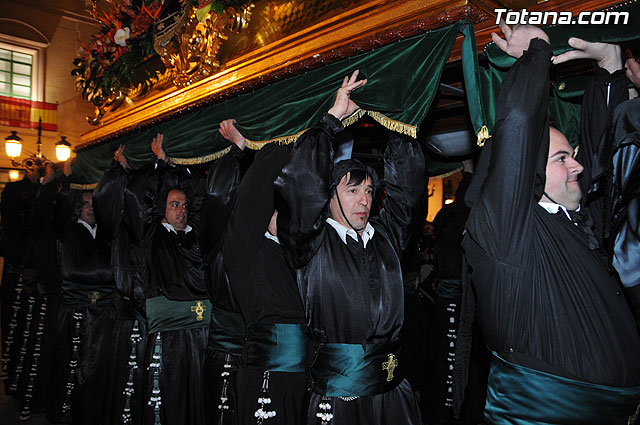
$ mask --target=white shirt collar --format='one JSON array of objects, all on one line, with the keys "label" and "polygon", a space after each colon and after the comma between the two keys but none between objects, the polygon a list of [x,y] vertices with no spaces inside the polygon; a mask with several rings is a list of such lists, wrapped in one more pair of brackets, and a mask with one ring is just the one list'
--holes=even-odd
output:
[{"label": "white shirt collar", "polygon": [[[327,218],[326,221],[329,224],[335,229],[342,241],[346,244],[347,242],[346,236],[349,235],[353,239],[357,241],[358,239],[358,235],[356,231],[341,224],[331,218]],[[375,230],[371,224],[368,221],[362,234],[363,243],[365,248],[367,244],[372,238],[375,232]]]},{"label": "white shirt collar", "polygon": [[[540,201],[537,203],[548,212],[551,214],[557,214],[559,210],[562,210],[567,217],[571,220],[573,220],[572,219],[567,209],[562,205],[550,202]],[[580,211],[581,207],[580,204],[577,209],[574,211]]]},{"label": "white shirt collar", "polygon": [[272,240],[278,244],[280,244],[278,237],[273,235],[268,231],[265,231],[264,237],[268,239]]},{"label": "white shirt collar", "polygon": [[94,239],[96,238],[97,226],[97,224],[93,226],[93,227],[83,220],[79,218],[77,221],[79,223],[86,227],[88,231],[89,231],[93,238]]},{"label": "white shirt collar", "polygon": [[[162,225],[168,230],[166,231],[177,233],[176,229],[170,224],[166,222],[162,222]],[[187,225],[184,231],[185,233],[185,234],[191,231],[192,229],[193,228],[189,225]]]}]

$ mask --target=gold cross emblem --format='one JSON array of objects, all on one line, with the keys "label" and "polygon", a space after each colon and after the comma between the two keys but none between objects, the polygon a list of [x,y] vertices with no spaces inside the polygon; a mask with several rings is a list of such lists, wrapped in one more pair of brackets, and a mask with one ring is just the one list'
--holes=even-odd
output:
[{"label": "gold cross emblem", "polygon": [[398,366],[398,363],[396,358],[394,354],[390,353],[392,354],[388,354],[388,359],[387,361],[382,363],[382,369],[387,371],[388,373],[386,380],[388,382],[392,381],[394,377],[393,378],[393,373],[394,369]]},{"label": "gold cross emblem", "polygon": [[91,304],[96,304],[97,300],[101,297],[100,296],[99,292],[95,291],[93,291],[89,293],[88,297],[91,301]]},{"label": "gold cross emblem", "polygon": [[195,306],[191,306],[190,310],[196,313],[196,320],[198,321],[202,321],[203,319],[203,314],[206,309],[206,305],[201,301],[197,301],[197,303]]}]

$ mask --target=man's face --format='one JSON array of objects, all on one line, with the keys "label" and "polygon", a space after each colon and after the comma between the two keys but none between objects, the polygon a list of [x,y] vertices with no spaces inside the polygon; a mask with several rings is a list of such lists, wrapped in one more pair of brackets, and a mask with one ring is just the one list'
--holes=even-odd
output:
[{"label": "man's face", "polygon": [[174,230],[185,230],[187,226],[187,208],[188,210],[187,199],[185,193],[179,190],[171,190],[167,197],[165,213],[165,218],[166,222],[173,226]]},{"label": "man's face", "polygon": [[[350,173],[347,173],[341,180],[335,192],[330,201],[330,214],[332,219],[349,228],[352,226],[361,233],[364,229],[368,220],[372,201],[373,191],[373,187],[371,179],[367,178],[358,185],[348,184],[350,177]],[[342,207],[344,211],[344,217],[341,211],[336,196],[339,196]],[[345,215],[348,220],[348,223],[345,219]]]},{"label": "man's face", "polygon": [[583,170],[583,166],[573,158],[573,151],[566,138],[563,134],[554,128],[550,128],[550,138],[549,155],[546,170],[546,177],[545,192],[548,196],[543,195],[542,201],[557,202],[572,212],[578,208],[582,195],[577,179]]},{"label": "man's face", "polygon": [[93,226],[96,222],[92,206],[92,192],[84,192],[82,196],[82,206],[80,218],[85,222],[91,226]]}]

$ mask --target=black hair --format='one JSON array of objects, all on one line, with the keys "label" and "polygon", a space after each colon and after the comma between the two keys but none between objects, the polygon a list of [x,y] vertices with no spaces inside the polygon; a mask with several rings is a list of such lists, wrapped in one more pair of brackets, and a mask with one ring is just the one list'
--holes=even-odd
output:
[{"label": "black hair", "polygon": [[346,159],[348,160],[343,160],[334,165],[331,177],[331,183],[330,190],[332,195],[342,179],[345,175],[349,174],[349,178],[348,185],[359,185],[368,178],[371,178],[374,193],[378,185],[378,177],[376,172],[370,167],[355,159]]}]

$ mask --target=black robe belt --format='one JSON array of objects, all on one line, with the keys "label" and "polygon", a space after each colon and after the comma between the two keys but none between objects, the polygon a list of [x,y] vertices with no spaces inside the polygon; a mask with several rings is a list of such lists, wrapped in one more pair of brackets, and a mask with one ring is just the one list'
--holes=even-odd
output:
[{"label": "black robe belt", "polygon": [[210,337],[213,349],[231,354],[240,357],[243,349],[245,337],[245,327],[243,318],[240,314],[224,310],[218,308],[214,308],[211,317],[213,325],[210,331],[212,334]]},{"label": "black robe belt", "polygon": [[277,372],[305,372],[305,361],[307,350],[307,329],[305,324],[279,324],[254,324],[250,326],[248,339],[246,345],[246,363],[247,367]]},{"label": "black robe belt", "polygon": [[398,340],[391,343],[367,344],[348,344],[332,343],[321,345],[315,361],[311,367],[311,374],[313,381],[313,392],[319,394],[332,397],[363,396],[369,396],[384,393],[396,387],[403,379],[399,371],[398,354],[400,346]]},{"label": "black robe belt", "polygon": [[146,301],[146,308],[148,324],[148,333],[152,333],[160,331],[165,331],[193,329],[208,327],[210,322],[212,307],[210,300],[200,300],[178,301],[170,300],[163,296],[158,297],[148,298]]}]

